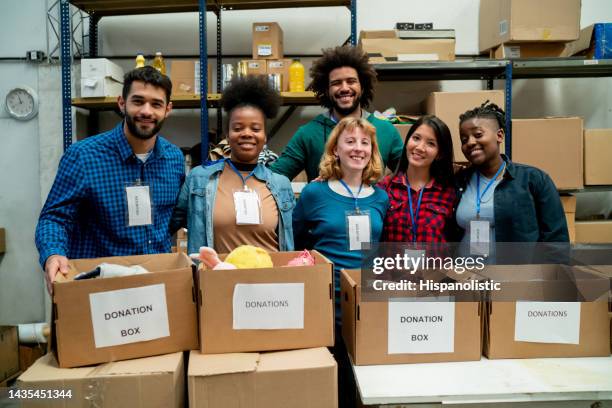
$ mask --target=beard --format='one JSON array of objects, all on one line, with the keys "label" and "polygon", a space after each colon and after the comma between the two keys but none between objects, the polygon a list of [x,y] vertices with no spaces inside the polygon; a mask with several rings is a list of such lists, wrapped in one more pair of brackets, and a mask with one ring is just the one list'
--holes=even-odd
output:
[{"label": "beard", "polygon": [[330,97],[332,104],[332,109],[342,116],[346,116],[354,112],[359,108],[360,104],[360,98],[361,96],[356,94],[353,101],[351,105],[347,107],[343,107],[339,105],[335,97]]},{"label": "beard", "polygon": [[154,127],[149,130],[145,130],[138,127],[134,118],[134,117],[126,113],[125,118],[126,123],[129,130],[133,135],[139,139],[143,140],[147,140],[155,136],[160,131],[163,124],[164,120],[156,121]]}]

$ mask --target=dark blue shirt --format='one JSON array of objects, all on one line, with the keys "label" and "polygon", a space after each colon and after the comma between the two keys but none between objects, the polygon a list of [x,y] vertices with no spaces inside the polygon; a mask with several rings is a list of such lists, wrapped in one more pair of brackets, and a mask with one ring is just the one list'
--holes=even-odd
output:
[{"label": "dark blue shirt", "polygon": [[[116,127],[99,135],[90,137],[71,146],[62,157],[54,183],[41,212],[36,231],[36,243],[40,256],[40,264],[44,267],[47,258],[55,253],[72,259],[171,252],[171,246],[168,226],[184,177],[184,159],[181,150],[158,135],[154,148],[145,163],[136,157],[123,132],[123,122]],[[134,184],[138,180],[150,188],[153,225],[128,227],[128,213],[126,193],[126,186]]]}]

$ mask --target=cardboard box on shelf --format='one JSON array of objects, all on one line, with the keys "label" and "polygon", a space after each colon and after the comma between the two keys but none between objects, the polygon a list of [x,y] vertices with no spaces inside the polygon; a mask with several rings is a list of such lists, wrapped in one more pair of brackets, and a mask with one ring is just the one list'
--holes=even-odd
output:
[{"label": "cardboard box on shelf", "polygon": [[[511,294],[522,301],[495,301],[496,294],[492,293],[492,301],[487,304],[484,315],[485,319],[484,353],[489,359],[563,357],[589,357],[609,355],[608,310],[608,295],[604,288],[610,284],[604,276],[583,270],[562,265],[502,265],[490,266],[478,273],[502,284],[505,297]],[[578,301],[582,299],[592,297],[605,292],[595,301]]]},{"label": "cardboard box on shelf", "polygon": [[[172,82],[172,96],[183,95],[191,95],[200,94],[199,83],[200,85],[199,77],[200,79],[199,61],[193,60],[175,60],[170,63],[170,78]],[[213,93],[213,64],[207,64],[207,83],[208,93]]]},{"label": "cardboard box on shelf", "polygon": [[261,408],[283,408],[287,407],[304,408],[316,407],[327,408],[336,408],[338,403],[337,384],[337,366],[332,356],[326,348],[316,348],[280,352],[223,354],[205,355],[193,350],[189,357],[188,378],[189,406],[193,408],[219,408],[232,407]]},{"label": "cardboard box on shelf", "polygon": [[267,60],[267,74],[281,74],[281,92],[289,92],[289,83],[290,79],[289,74],[289,70],[292,60],[290,59],[282,59],[278,60]]},{"label": "cardboard box on shelf", "polygon": [[573,244],[576,240],[575,221],[576,205],[576,197],[571,195],[565,196],[560,196],[566,218],[570,240]]},{"label": "cardboard box on shelf", "polygon": [[612,185],[612,162],[610,159],[610,152],[612,152],[612,129],[584,129],[584,185]]},{"label": "cardboard box on shelf", "polygon": [[546,172],[552,179],[558,189],[581,189],[583,185],[583,120],[579,117],[557,117],[553,118],[531,119],[512,119],[512,155],[513,161],[534,166]]},{"label": "cardboard box on shelf", "polygon": [[540,0],[536,2],[528,0],[488,0],[480,2],[479,19],[479,49],[482,53],[503,43],[527,41],[548,41],[552,42],[573,41],[579,38],[580,24],[581,0]]},{"label": "cardboard box on shelf", "polygon": [[[138,407],[170,407],[183,408],[185,404],[185,381],[183,353],[177,352],[172,354],[108,363],[96,366],[68,369],[60,368],[53,354],[48,354],[40,358],[25,372],[18,379],[18,387],[25,390],[56,390],[64,393],[64,398],[49,400],[43,406],[94,406],[103,408]],[[41,407],[41,400],[31,399],[22,401],[24,407]]]},{"label": "cardboard box on shelf", "polygon": [[20,369],[19,360],[19,347],[17,326],[0,326],[0,383],[17,373]]},{"label": "cardboard box on shelf", "polygon": [[206,354],[295,349],[334,345],[333,264],[315,250],[311,252],[316,261],[314,266],[285,267],[289,261],[297,256],[300,252],[286,252],[270,253],[274,268],[239,269],[219,271],[200,268],[200,327],[201,351]]},{"label": "cardboard box on shelf", "polygon": [[123,83],[108,77],[91,77],[87,78],[81,78],[81,98],[94,97],[113,97],[121,95],[123,88]]},{"label": "cardboard box on shelf", "polygon": [[359,44],[363,51],[368,54],[370,63],[385,63],[417,61],[451,61],[455,59],[455,39],[403,39],[398,37],[396,31],[392,30],[385,31],[362,31],[360,34]]},{"label": "cardboard box on shelf", "polygon": [[282,59],[284,55],[283,52],[283,31],[279,24],[275,22],[267,22],[262,23],[253,23],[252,36],[252,56],[253,60],[264,59]]},{"label": "cardboard box on shelf", "polygon": [[[54,282],[52,343],[61,368],[73,367],[162,354],[198,348],[197,313],[194,279],[195,266],[185,254],[158,254],[148,255],[71,260],[67,280]],[[149,273],[122,277],[72,280],[77,273],[95,269],[101,262],[128,266],[139,265],[145,268]]]},{"label": "cardboard box on shelf", "polygon": [[6,252],[6,232],[5,228],[0,228],[0,254],[2,254]]},{"label": "cardboard box on shelf", "polygon": [[243,60],[244,65],[246,70],[246,75],[266,75],[267,67],[266,60],[261,59],[259,60]]},{"label": "cardboard box on shelf", "polygon": [[[355,365],[392,364],[480,360],[481,355],[481,319],[479,302],[427,302],[361,301],[361,270],[342,270],[341,275],[342,318],[342,335]],[[398,309],[405,314],[409,313],[413,316],[423,316],[427,313],[432,313],[430,307],[440,308],[440,318],[439,322],[429,324],[429,329],[418,323],[421,333],[428,336],[427,341],[418,341],[408,335],[410,323],[398,319],[391,326],[389,314],[395,315]],[[444,316],[453,316],[447,320]]]},{"label": "cardboard box on shelf", "polygon": [[19,366],[21,371],[27,370],[36,360],[48,353],[48,344],[40,343],[31,343],[27,344],[19,344]]},{"label": "cardboard box on shelf", "polygon": [[118,82],[123,83],[124,75],[123,69],[118,65],[105,58],[95,58],[91,59],[81,59],[81,78],[111,78]]},{"label": "cardboard box on shelf", "polygon": [[602,220],[600,221],[580,221],[576,222],[576,243],[612,243],[612,220]]},{"label": "cardboard box on shelf", "polygon": [[[492,90],[490,91],[450,92],[432,92],[425,102],[425,109],[426,113],[435,115],[445,122],[450,129],[453,143],[454,161],[459,162],[466,162],[467,160],[461,150],[461,145],[459,133],[459,116],[465,112],[481,105],[487,100],[496,104],[503,109],[505,109],[505,103],[504,92],[500,90]],[[501,151],[504,152],[504,142],[501,146]]]}]

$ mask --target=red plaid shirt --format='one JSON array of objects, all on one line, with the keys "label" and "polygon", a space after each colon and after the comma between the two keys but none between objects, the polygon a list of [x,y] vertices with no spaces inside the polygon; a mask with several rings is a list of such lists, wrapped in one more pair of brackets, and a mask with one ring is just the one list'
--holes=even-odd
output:
[{"label": "red plaid shirt", "polygon": [[[453,215],[453,208],[456,198],[456,193],[454,187],[443,187],[433,179],[425,188],[417,215],[416,242],[439,243],[446,243],[445,230],[447,224]],[[388,193],[389,201],[389,207],[385,217],[383,230],[381,242],[412,242],[413,237],[411,216],[409,206],[406,177],[404,173],[400,173],[396,176],[390,175],[385,178],[377,185]],[[413,210],[416,210],[419,193],[411,188]]]}]

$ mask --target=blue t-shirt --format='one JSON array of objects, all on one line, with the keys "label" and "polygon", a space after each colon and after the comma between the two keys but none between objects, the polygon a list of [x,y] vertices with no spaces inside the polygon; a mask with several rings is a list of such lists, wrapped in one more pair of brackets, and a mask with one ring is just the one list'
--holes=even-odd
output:
[{"label": "blue t-shirt", "polygon": [[[355,199],[343,196],[333,191],[326,182],[311,182],[303,190],[293,214],[293,225],[296,248],[305,248],[314,249],[320,252],[334,263],[336,290],[339,290],[339,269],[356,269],[361,268],[362,254],[359,250],[349,251],[349,246],[346,221],[347,212],[353,212],[355,208]],[[360,211],[369,211],[371,230],[371,242],[379,242],[388,205],[388,197],[384,190],[374,186],[374,193],[369,196],[357,200]]]}]

